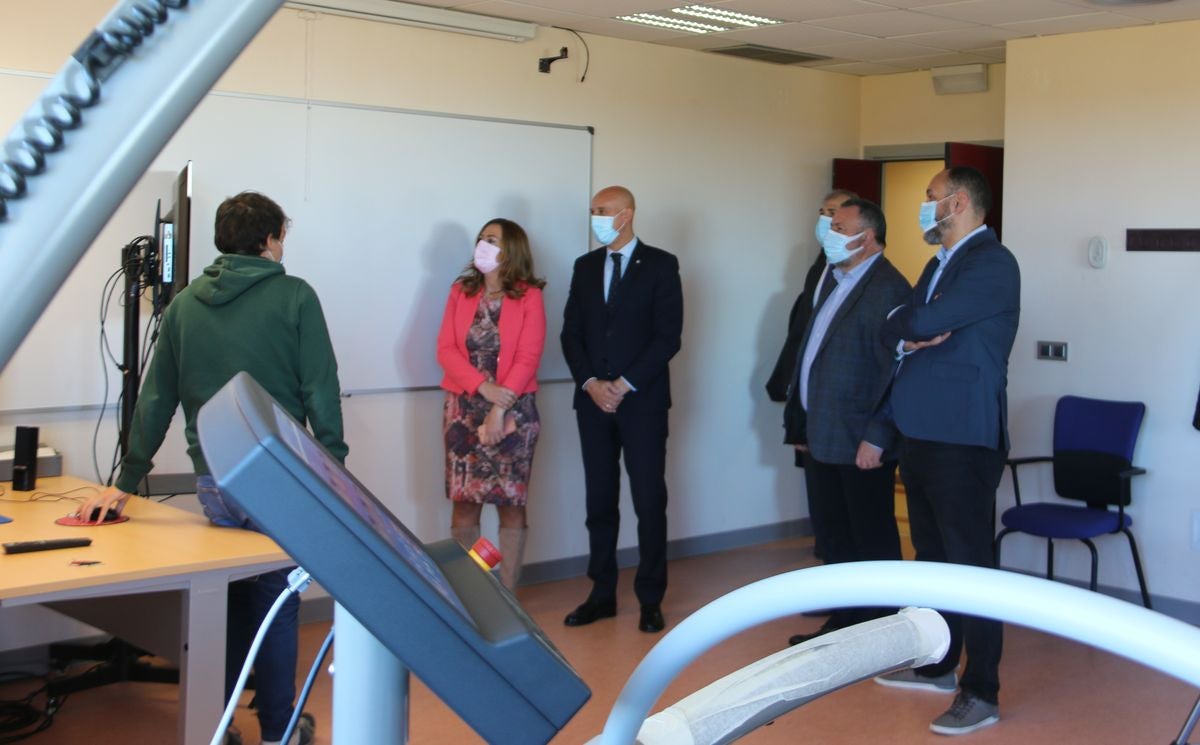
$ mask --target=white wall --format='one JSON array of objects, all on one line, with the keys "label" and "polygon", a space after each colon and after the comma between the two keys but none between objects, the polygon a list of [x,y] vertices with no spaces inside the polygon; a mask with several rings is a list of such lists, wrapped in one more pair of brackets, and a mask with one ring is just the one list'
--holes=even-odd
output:
[{"label": "white wall", "polygon": [[[858,154],[859,79],[851,77],[724,58],[691,51],[588,36],[591,60],[586,82],[578,82],[586,55],[573,35],[545,28],[533,42],[516,44],[285,10],[278,15],[218,85],[229,90],[595,127],[594,185],[621,183],[633,189],[639,201],[638,232],[646,241],[679,254],[687,300],[683,350],[672,365],[675,400],[669,445],[670,537],[676,539],[771,524],[804,516],[801,481],[781,440],[780,408],[766,401],[762,388],[782,341],[786,315],[812,256],[811,209],[829,185],[830,159]],[[443,495],[439,392],[349,398],[345,404],[350,467],[424,540],[446,537],[449,511]],[[582,477],[569,385],[559,383],[538,393],[543,422],[529,509],[533,532],[526,559],[533,562],[586,554]],[[70,17],[66,25],[49,24],[46,6],[35,0],[9,0],[0,6],[0,27],[13,30],[34,22],[37,44],[19,42],[0,50],[0,68],[53,72],[109,7],[109,0],[74,0],[53,15]],[[67,471],[90,475],[93,413],[79,414],[0,415],[0,434],[18,423],[41,424],[43,439],[63,451]],[[176,430],[157,460],[161,471],[188,470],[181,438]],[[536,59],[567,44],[572,56],[547,75],[536,72]],[[626,504],[621,546],[635,545],[633,512]],[[110,453],[113,438],[106,423],[99,450]],[[504,178],[480,162],[480,178]],[[234,137],[241,122],[214,136]],[[0,112],[24,110],[6,101]],[[15,119],[14,114],[0,120],[5,131]],[[567,283],[569,276],[551,276],[549,282]],[[91,347],[70,353],[95,355]]]},{"label": "white wall", "polygon": [[[1173,24],[1009,42],[1007,73],[1005,208],[1004,237],[1022,265],[1022,318],[1011,363],[1009,392],[1014,455],[1049,454],[1053,400],[1066,393],[1145,402],[1148,408],[1134,462],[1150,472],[1135,481],[1133,515],[1152,593],[1195,601],[1200,598],[1194,570],[1200,554],[1189,545],[1193,512],[1200,509],[1200,493],[1195,468],[1200,434],[1190,427],[1200,378],[1200,296],[1195,288],[1200,266],[1199,253],[1126,253],[1125,228],[1195,228],[1200,154],[1194,135],[1200,128],[1200,100],[1190,93],[1200,87],[1200,23]],[[1123,537],[1104,539],[1099,582],[1125,588],[1137,588]],[[1043,561],[1042,544],[1023,537],[1006,538],[1004,563],[1039,570]],[[1086,580],[1086,548],[1064,548],[1055,556],[1062,575]],[[1035,361],[1034,342],[1040,340],[1068,341],[1071,355],[1068,363]],[[1090,236],[1103,236],[1111,244],[1108,267],[1098,270],[1087,266],[1086,245]],[[1042,490],[1051,490],[1048,472],[1043,470]],[[1023,493],[1035,484],[1022,481]]]}]

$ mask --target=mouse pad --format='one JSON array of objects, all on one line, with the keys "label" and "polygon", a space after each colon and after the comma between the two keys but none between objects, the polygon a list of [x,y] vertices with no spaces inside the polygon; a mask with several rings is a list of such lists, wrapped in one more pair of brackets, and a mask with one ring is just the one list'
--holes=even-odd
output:
[{"label": "mouse pad", "polygon": [[55,520],[55,523],[59,525],[78,527],[97,527],[122,523],[131,519],[127,516],[123,515],[115,519],[98,523],[90,522],[76,516],[68,515]]}]

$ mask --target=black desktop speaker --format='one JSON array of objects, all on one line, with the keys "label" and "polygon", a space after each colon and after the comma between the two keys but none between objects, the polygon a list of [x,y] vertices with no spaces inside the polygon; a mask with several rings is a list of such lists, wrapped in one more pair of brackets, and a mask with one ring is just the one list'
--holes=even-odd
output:
[{"label": "black desktop speaker", "polygon": [[12,473],[13,490],[18,491],[33,491],[36,486],[38,439],[38,428],[18,426],[16,430],[16,435]]}]

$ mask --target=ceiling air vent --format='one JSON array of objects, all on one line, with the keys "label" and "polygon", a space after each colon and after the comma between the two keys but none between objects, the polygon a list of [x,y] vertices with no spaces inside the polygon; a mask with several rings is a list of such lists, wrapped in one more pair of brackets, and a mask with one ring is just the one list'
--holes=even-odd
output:
[{"label": "ceiling air vent", "polygon": [[792,51],[752,44],[746,44],[729,47],[716,48],[705,50],[714,53],[784,65],[803,64],[830,59],[829,57]]}]

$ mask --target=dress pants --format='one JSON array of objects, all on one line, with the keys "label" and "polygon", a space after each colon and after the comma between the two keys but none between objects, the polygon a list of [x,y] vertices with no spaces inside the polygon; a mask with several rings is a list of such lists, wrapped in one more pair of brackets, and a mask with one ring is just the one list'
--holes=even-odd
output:
[{"label": "dress pants", "polygon": [[[954,563],[994,569],[994,514],[996,491],[1005,465],[1005,452],[990,448],[906,439],[900,449],[900,473],[906,488],[911,532],[917,560]],[[917,669],[919,674],[935,677],[957,669],[964,645],[968,658],[960,682],[962,690],[991,703],[997,703],[999,687],[998,669],[1002,651],[1003,627],[1000,621],[942,612],[950,631],[949,651],[942,662]]]},{"label": "dress pants", "polygon": [[[891,461],[876,469],[862,470],[852,464],[832,464],[821,462],[805,452],[804,469],[810,509],[814,521],[823,527],[825,550],[825,562],[829,564],[855,561],[898,560],[902,558],[895,516],[895,480],[896,463]],[[827,623],[829,627],[840,628],[876,618],[894,612],[891,608],[859,608],[835,610]]]},{"label": "dress pants", "polygon": [[586,524],[589,536],[588,576],[594,583],[589,599],[601,602],[615,601],[618,571],[616,555],[620,522],[619,503],[619,461],[623,457],[630,484],[632,501],[638,521],[639,562],[634,585],[636,596],[642,605],[661,605],[667,582],[666,540],[667,534],[665,464],[668,417],[667,411],[644,414],[633,414],[619,410],[613,414],[604,413],[589,401],[584,401],[577,410],[586,488]]}]

